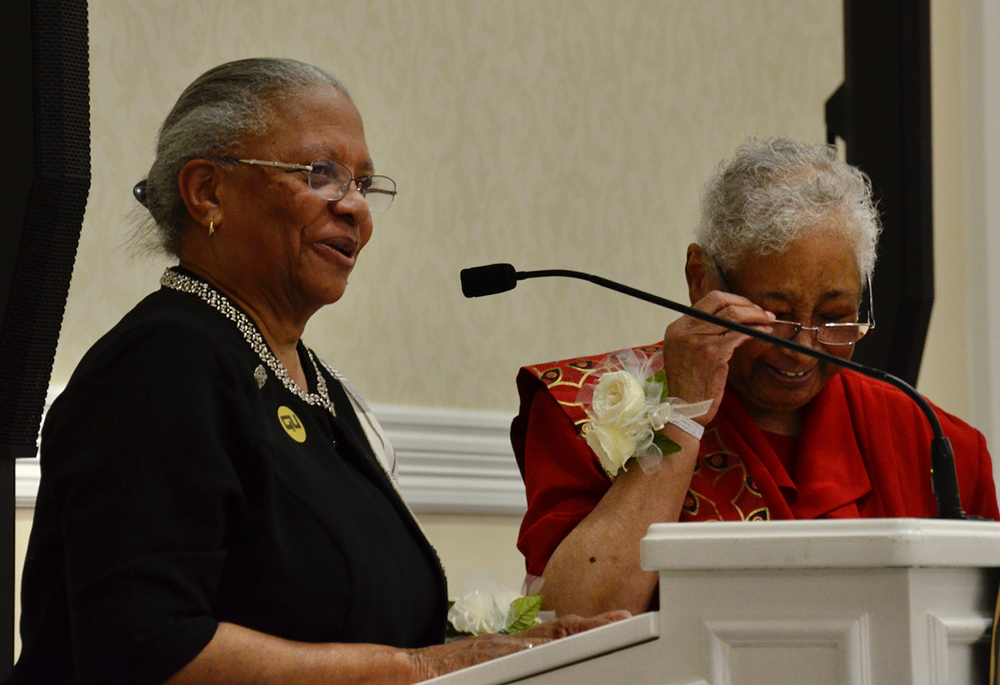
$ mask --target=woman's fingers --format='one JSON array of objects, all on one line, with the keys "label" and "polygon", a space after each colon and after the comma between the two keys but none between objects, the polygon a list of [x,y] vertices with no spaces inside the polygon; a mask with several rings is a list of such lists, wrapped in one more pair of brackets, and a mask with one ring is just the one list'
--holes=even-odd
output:
[{"label": "woman's fingers", "polygon": [[529,648],[529,641],[500,635],[486,635],[488,636],[463,638],[441,645],[437,645],[409,651],[413,666],[414,682],[432,678]]},{"label": "woman's fingers", "polygon": [[592,617],[584,617],[568,614],[551,621],[537,625],[518,634],[521,637],[532,638],[536,636],[554,639],[561,638],[588,630],[630,617],[631,613],[624,610],[606,612]]},{"label": "woman's fingers", "polygon": [[[750,326],[768,326],[774,319],[774,315],[745,298],[734,294],[717,291],[713,291],[694,305],[694,308],[732,322]],[[727,335],[731,334],[747,339],[745,335],[722,327],[715,324],[690,317],[685,317],[698,329],[706,333],[718,335]]]},{"label": "woman's fingers", "polygon": [[415,681],[431,678],[517,652],[525,651],[560,638],[575,634],[632,616],[628,611],[613,611],[590,618],[568,615],[536,626],[512,636],[497,634],[459,639],[446,644],[409,651],[414,666]]},{"label": "woman's fingers", "polygon": [[[750,338],[746,335],[690,316],[683,316],[669,325],[664,335],[664,360],[667,376],[667,383],[670,394],[690,402],[721,398],[728,373],[728,364],[735,350]],[[745,298],[733,294],[714,291],[695,304],[695,308],[727,320],[760,328],[766,332],[775,316]],[[714,411],[699,420],[707,424]]]}]

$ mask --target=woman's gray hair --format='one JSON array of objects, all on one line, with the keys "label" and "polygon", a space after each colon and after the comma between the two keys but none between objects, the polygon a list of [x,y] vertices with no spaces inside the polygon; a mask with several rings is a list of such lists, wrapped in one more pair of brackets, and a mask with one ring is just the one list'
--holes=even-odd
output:
[{"label": "woman's gray hair", "polygon": [[179,254],[183,234],[190,224],[191,217],[180,195],[177,180],[180,169],[191,160],[219,156],[250,136],[263,133],[272,120],[279,105],[303,89],[324,85],[332,86],[349,97],[348,91],[334,76],[312,65],[289,59],[253,58],[224,63],[204,73],[186,88],[161,126],[158,134],[156,156],[146,179],[138,184],[134,191],[137,199],[148,209],[154,223],[160,248],[175,256]]},{"label": "woman's gray hair", "polygon": [[731,160],[724,161],[706,184],[702,197],[702,215],[697,234],[697,243],[725,269],[735,268],[746,257],[779,254],[789,249],[795,241],[816,231],[838,231],[855,241],[858,266],[863,280],[873,273],[881,224],[873,199],[870,180],[863,172],[839,159],[835,147],[828,145],[807,145],[781,138],[765,140],[750,139],[739,146]]}]

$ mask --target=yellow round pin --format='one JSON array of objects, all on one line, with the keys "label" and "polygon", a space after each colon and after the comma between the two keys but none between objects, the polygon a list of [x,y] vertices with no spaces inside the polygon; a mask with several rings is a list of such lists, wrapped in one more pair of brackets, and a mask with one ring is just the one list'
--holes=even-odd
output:
[{"label": "yellow round pin", "polygon": [[306,441],[306,431],[299,418],[291,409],[285,406],[278,407],[278,418],[283,428],[290,437],[297,442],[302,443]]}]

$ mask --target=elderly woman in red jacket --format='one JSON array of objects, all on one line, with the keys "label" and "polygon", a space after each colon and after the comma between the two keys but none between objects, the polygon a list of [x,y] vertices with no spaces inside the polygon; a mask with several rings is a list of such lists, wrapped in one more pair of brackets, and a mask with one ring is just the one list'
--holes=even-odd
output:
[{"label": "elderly woman in red jacket", "polygon": [[[606,371],[607,354],[524,367],[517,378],[522,407],[512,426],[512,442],[526,483],[528,506],[518,541],[530,576],[542,576],[548,608],[589,616],[613,607],[644,612],[655,598],[656,575],[640,569],[639,542],[652,522],[934,516],[937,508],[930,480],[930,430],[919,408],[899,389],[831,364],[685,316],[668,325],[663,342],[630,351],[628,358],[643,361],[646,375],[658,369],[668,395],[690,409],[674,411],[653,435],[656,445],[669,445],[657,468],[624,466],[635,439],[597,426],[590,391]],[[685,270],[691,301],[696,308],[847,359],[872,325],[870,278],[874,267],[880,224],[865,174],[839,160],[833,147],[811,147],[781,139],[745,142],[707,183],[697,241],[688,248]],[[957,418],[936,410],[955,451],[963,510],[996,520],[998,513],[990,460],[982,434]],[[615,388],[612,399],[629,404],[627,389]]]}]

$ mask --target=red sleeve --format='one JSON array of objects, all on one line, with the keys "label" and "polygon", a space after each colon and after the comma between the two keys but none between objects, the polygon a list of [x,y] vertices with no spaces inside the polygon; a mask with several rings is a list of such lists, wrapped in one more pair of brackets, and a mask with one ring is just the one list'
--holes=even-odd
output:
[{"label": "red sleeve", "polygon": [[611,484],[592,451],[579,436],[570,418],[545,387],[541,387],[534,394],[527,409],[527,422],[524,437],[522,466],[527,498],[527,512],[521,525],[517,546],[525,557],[527,574],[540,576],[556,547],[595,507]]}]

